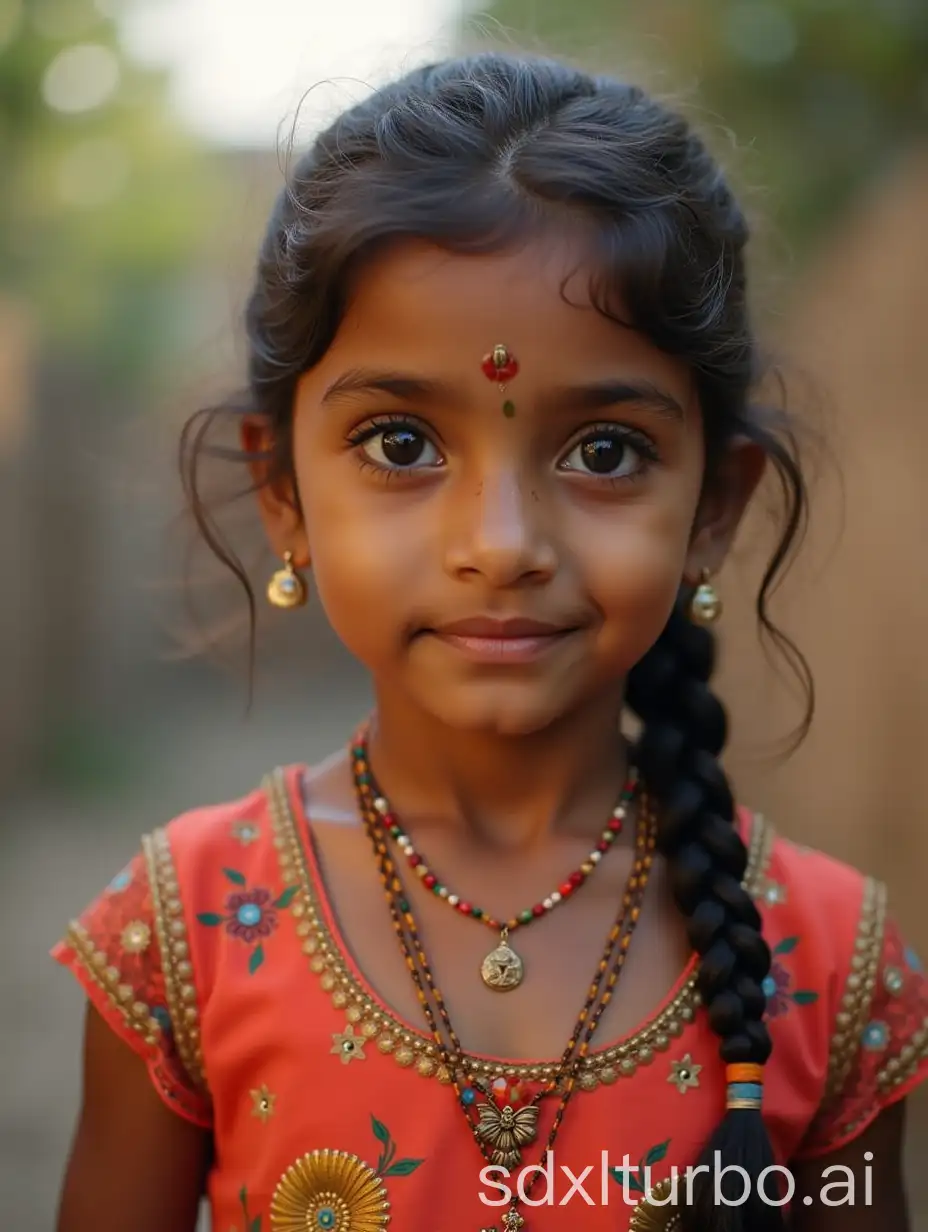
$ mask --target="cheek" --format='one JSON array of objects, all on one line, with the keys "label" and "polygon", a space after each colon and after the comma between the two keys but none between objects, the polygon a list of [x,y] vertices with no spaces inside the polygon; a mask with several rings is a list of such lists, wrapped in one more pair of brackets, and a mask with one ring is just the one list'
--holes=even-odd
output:
[{"label": "cheek", "polygon": [[688,501],[649,500],[616,509],[613,516],[597,518],[594,524],[572,534],[573,542],[584,545],[578,563],[585,580],[585,585],[604,618],[603,636],[623,660],[635,661],[652,645],[668,620],[681,585],[696,507],[696,494]]},{"label": "cheek", "polygon": [[297,478],[304,517],[314,586],[330,624],[349,649],[364,661],[377,657],[378,646],[395,645],[397,626],[404,623],[409,598],[422,574],[422,561],[431,557],[428,539],[433,520],[409,510],[406,503],[389,500],[380,488],[358,483],[355,464],[345,456],[334,458],[330,454],[323,465],[297,464]]}]

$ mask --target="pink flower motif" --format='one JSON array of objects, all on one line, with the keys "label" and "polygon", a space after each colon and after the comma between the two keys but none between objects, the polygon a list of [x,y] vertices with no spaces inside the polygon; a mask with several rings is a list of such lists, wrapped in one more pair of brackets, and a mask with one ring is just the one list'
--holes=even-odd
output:
[{"label": "pink flower motif", "polygon": [[278,922],[277,911],[272,901],[272,895],[268,890],[261,888],[233,892],[226,900],[226,931],[231,935],[249,944],[262,937],[267,937],[276,929]]},{"label": "pink flower motif", "polygon": [[791,982],[791,975],[779,962],[773,961],[769,975],[762,982],[762,989],[767,998],[767,1016],[774,1019],[787,1011],[791,1002],[791,997],[788,990]]}]

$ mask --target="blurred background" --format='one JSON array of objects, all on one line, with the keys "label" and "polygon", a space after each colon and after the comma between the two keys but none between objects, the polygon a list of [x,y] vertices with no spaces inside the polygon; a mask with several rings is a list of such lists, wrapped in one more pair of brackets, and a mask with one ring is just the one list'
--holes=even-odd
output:
[{"label": "blurred background", "polygon": [[[755,286],[764,333],[786,358],[791,401],[829,444],[815,461],[814,521],[805,552],[773,608],[809,659],[819,691],[815,727],[802,749],[787,761],[777,755],[800,716],[790,678],[771,669],[758,642],[751,606],[767,536],[761,510],[724,578],[723,683],[736,734],[729,758],[741,798],[766,812],[781,830],[888,879],[895,910],[916,947],[928,950],[923,884],[928,854],[928,485],[928,8],[922,0],[504,0],[486,5],[436,0],[0,0],[0,908],[4,1097],[0,1106],[0,1209],[3,1225],[28,1232],[50,1229],[78,1096],[80,993],[44,956],[62,927],[134,852],[140,834],[187,807],[248,791],[273,764],[315,758],[346,737],[367,703],[366,683],[313,608],[278,622],[262,617],[256,692],[249,712],[241,599],[188,545],[175,460],[178,430],[190,411],[237,388],[244,364],[238,324],[262,223],[281,182],[290,135],[301,144],[335,113],[392,74],[447,51],[494,45],[561,53],[672,95],[709,134],[756,219]],[[232,626],[221,657],[199,654],[200,633],[218,614]],[[928,1177],[910,1168],[916,1229],[928,1229]],[[913,1100],[912,1161],[928,1148],[928,1104]],[[272,567],[253,535],[256,577]]]}]

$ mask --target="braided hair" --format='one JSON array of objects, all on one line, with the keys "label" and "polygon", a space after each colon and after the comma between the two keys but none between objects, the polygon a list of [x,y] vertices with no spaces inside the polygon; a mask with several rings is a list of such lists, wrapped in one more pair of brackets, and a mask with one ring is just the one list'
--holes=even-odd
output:
[{"label": "braided hair", "polygon": [[[783,410],[760,407],[751,396],[763,374],[748,310],[744,253],[748,226],[718,164],[683,118],[633,86],[546,59],[487,53],[420,67],[344,112],[297,161],[269,219],[247,307],[248,381],[244,395],[194,414],[181,437],[181,471],[190,507],[204,542],[242,583],[249,606],[253,663],[256,600],[248,573],[202,496],[202,467],[207,457],[247,467],[254,457],[212,441],[213,429],[257,415],[271,428],[265,484],[293,483],[292,424],[297,380],[321,359],[338,332],[358,264],[395,239],[416,237],[461,254],[506,250],[552,224],[580,229],[589,247],[592,303],[603,316],[643,332],[658,349],[685,362],[692,373],[702,417],[705,451],[704,491],[711,491],[719,461],[734,438],[748,438],[768,455],[784,504],[783,531],[757,597],[759,625],[787,654],[811,696],[807,668],[767,616],[767,596],[803,530],[806,495],[793,426]],[[765,1063],[771,1052],[761,984],[771,965],[757,909],[741,885],[747,853],[735,827],[733,798],[718,759],[726,740],[726,714],[708,687],[714,661],[712,635],[688,620],[683,596],[658,640],[630,674],[626,698],[643,723],[637,760],[661,808],[660,844],[672,870],[674,892],[700,960],[699,990],[726,1063]],[[777,1207],[758,1201],[756,1179],[773,1158],[760,1111],[729,1110],[707,1148],[706,1162],[745,1167],[752,1193],[745,1205],[715,1206],[701,1173],[693,1204],[679,1208],[687,1232],[773,1232],[783,1224]]]},{"label": "braided hair", "polygon": [[[718,759],[726,742],[726,712],[709,687],[715,657],[712,633],[688,620],[685,597],[681,596],[659,640],[629,674],[627,702],[644,724],[635,756],[643,777],[661,805],[660,848],[668,861],[675,901],[687,921],[688,941],[701,958],[696,985],[713,1031],[721,1038],[720,1052],[725,1063],[767,1063],[773,1045],[763,1020],[767,1000],[761,986],[770,969],[771,954],[762,936],[759,909],[742,885],[748,854],[734,824],[734,799]],[[759,1110],[729,1110],[698,1161],[711,1171],[696,1174],[692,1202],[679,1208],[684,1229],[724,1228],[728,1231],[774,1232],[783,1226],[779,1208],[758,1193],[757,1178],[775,1161]],[[742,1167],[752,1182],[747,1200],[739,1207],[719,1207],[714,1204],[715,1165]],[[739,1198],[738,1181],[728,1173],[720,1189],[733,1202]]]}]

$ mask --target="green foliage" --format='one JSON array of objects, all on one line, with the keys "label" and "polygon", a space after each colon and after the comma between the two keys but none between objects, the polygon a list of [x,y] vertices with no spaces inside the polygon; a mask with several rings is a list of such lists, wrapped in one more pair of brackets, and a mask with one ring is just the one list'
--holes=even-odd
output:
[{"label": "green foliage", "polygon": [[[122,51],[114,23],[93,0],[0,0],[0,157],[4,169],[0,187],[0,282],[31,304],[47,345],[76,354],[112,379],[131,381],[160,360],[167,344],[165,304],[207,229],[212,189],[209,164],[169,115],[162,75],[135,66]],[[62,73],[67,57],[89,46],[97,61]],[[79,106],[81,89],[102,95],[96,105]],[[118,80],[110,93],[104,89],[108,71]]]},{"label": "green foliage", "polygon": [[762,190],[779,230],[798,245],[812,238],[856,191],[911,141],[926,136],[928,113],[928,5],[922,0],[647,0],[494,0],[471,22],[497,43],[506,41],[530,50],[560,53],[600,71],[613,71],[669,94],[682,92],[705,126],[732,130],[742,151],[733,170],[736,179]]}]

